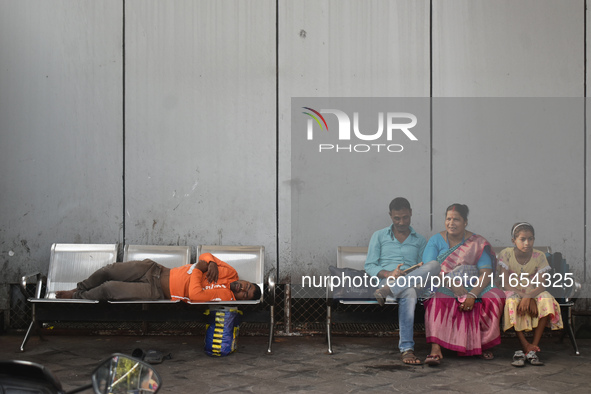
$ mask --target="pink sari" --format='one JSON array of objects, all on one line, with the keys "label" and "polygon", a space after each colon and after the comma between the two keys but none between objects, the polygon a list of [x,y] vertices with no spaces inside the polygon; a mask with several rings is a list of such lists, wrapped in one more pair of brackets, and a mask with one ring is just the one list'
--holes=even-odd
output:
[{"label": "pink sari", "polygon": [[[500,289],[488,286],[480,295],[471,311],[463,311],[459,309],[460,303],[449,288],[439,288],[434,297],[425,302],[426,312],[425,316],[426,334],[427,343],[436,343],[445,348],[456,351],[461,356],[481,355],[483,351],[500,344],[500,320],[504,306],[504,294]],[[473,234],[458,247],[451,251],[444,251],[440,256],[443,260],[441,264],[441,271],[447,275],[454,275],[463,276],[466,272],[469,276],[478,275],[477,263],[483,253],[488,253],[491,258],[494,272],[496,263],[496,258],[488,241],[479,235]]]}]

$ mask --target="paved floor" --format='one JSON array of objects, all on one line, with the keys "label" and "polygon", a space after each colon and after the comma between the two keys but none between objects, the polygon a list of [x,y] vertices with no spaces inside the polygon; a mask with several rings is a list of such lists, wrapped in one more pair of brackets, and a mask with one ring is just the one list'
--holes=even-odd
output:
[{"label": "paved floor", "polygon": [[[547,365],[540,367],[528,366],[517,368],[510,366],[511,356],[517,347],[515,338],[504,338],[504,343],[495,349],[495,360],[487,361],[474,357],[460,358],[450,352],[444,354],[445,359],[439,367],[415,367],[403,365],[395,348],[395,338],[360,337],[334,337],[334,355],[325,354],[326,347],[324,337],[278,337],[273,345],[273,354],[265,355],[267,342],[265,337],[239,337],[239,351],[225,358],[209,358],[203,351],[203,337],[191,336],[46,336],[43,342],[37,337],[31,338],[24,353],[19,352],[21,336],[5,335],[0,337],[0,359],[21,359],[34,361],[46,365],[62,382],[66,390],[88,383],[91,371],[103,359],[114,352],[130,353],[134,348],[153,349],[172,353],[174,358],[155,366],[163,379],[161,393],[265,393],[288,392],[310,393],[385,392],[511,393],[518,392],[563,393],[591,393],[591,339],[579,340],[581,356],[575,356],[569,341],[560,344],[557,337],[543,338],[541,358]],[[416,349],[423,359],[429,349],[423,338],[418,338]]]}]

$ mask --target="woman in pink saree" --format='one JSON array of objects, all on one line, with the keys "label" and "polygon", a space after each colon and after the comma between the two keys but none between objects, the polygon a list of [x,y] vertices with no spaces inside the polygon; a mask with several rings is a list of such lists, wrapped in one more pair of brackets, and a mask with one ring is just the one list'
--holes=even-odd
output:
[{"label": "woman in pink saree", "polygon": [[446,209],[445,230],[431,237],[424,252],[423,261],[437,260],[441,265],[440,277],[431,283],[439,286],[434,296],[425,302],[426,313],[425,318],[427,343],[432,343],[431,352],[424,363],[432,366],[440,364],[443,357],[441,347],[456,351],[461,356],[479,355],[486,360],[494,359],[490,349],[500,343],[500,321],[504,305],[504,293],[499,289],[494,287],[493,278],[496,265],[496,258],[491,246],[485,238],[466,230],[469,208],[462,204],[453,204]]}]

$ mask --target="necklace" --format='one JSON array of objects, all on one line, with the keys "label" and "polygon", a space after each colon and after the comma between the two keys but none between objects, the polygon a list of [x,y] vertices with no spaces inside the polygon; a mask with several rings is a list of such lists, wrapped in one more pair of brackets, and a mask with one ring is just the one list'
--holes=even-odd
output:
[{"label": "necklace", "polygon": [[[448,244],[449,249],[450,248],[452,247],[449,240],[449,236],[447,230],[446,233],[446,240]],[[463,243],[465,240],[465,233],[466,235],[465,229],[464,231],[461,243]],[[460,243],[461,242],[458,242],[454,244],[454,246]]]},{"label": "necklace", "polygon": [[519,264],[523,266],[525,265],[531,260],[532,254],[531,254],[528,256],[518,256],[517,252],[514,252],[514,254],[515,258],[518,263]]}]

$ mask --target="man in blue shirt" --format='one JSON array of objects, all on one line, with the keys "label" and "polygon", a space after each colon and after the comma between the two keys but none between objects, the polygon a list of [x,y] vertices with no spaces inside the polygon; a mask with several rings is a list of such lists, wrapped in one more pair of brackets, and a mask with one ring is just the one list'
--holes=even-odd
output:
[{"label": "man in blue shirt", "polygon": [[[369,275],[378,277],[382,287],[374,294],[380,305],[384,305],[388,296],[394,297],[398,303],[399,331],[399,348],[404,364],[417,365],[421,364],[420,359],[415,356],[413,335],[414,317],[417,300],[417,291],[429,286],[429,277],[439,275],[440,265],[435,261],[424,264],[420,262],[427,240],[410,226],[412,213],[409,201],[401,196],[391,201],[389,208],[389,214],[392,221],[392,226],[375,232],[371,238],[364,268]],[[412,272],[405,273],[404,271],[419,264]]]}]

